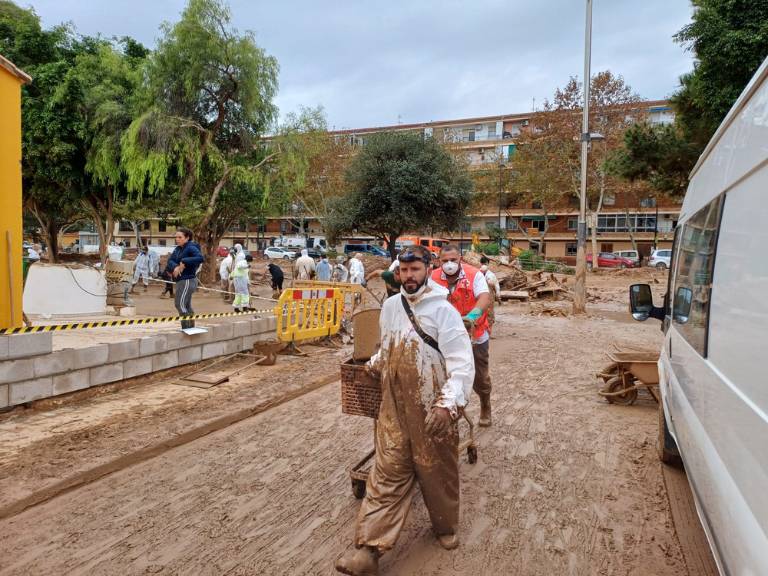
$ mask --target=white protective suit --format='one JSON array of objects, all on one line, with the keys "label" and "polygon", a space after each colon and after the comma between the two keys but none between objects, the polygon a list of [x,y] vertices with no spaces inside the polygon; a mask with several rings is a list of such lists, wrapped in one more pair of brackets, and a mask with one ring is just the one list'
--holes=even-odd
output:
[{"label": "white protective suit", "polygon": [[160,258],[156,251],[150,249],[148,253],[149,263],[149,271],[151,277],[158,277],[159,274]]},{"label": "white protective suit", "polygon": [[[434,406],[445,407],[456,417],[458,407],[465,406],[472,390],[474,365],[471,342],[459,313],[447,300],[448,290],[430,281],[416,295],[409,295],[404,290],[384,302],[380,318],[382,346],[370,361],[371,369],[381,374],[382,399],[376,431],[376,457],[366,486],[367,490],[357,518],[355,545],[375,547],[380,553],[393,547],[405,523],[413,496],[415,484],[419,484],[436,535],[454,535],[458,529],[460,485],[458,466],[459,429],[455,422],[443,433],[433,434],[426,428],[425,419]],[[406,297],[421,329],[438,342],[440,353],[424,341],[414,328],[402,304],[402,294]]]},{"label": "white protective suit", "polygon": [[148,255],[141,251],[140,251],[135,261],[133,284],[137,284],[142,277],[144,286],[148,286],[150,267],[150,260]]},{"label": "white protective suit", "polygon": [[349,266],[350,282],[356,284],[362,284],[365,276],[364,267],[362,260],[357,256],[356,256],[350,260]]},{"label": "white protective suit", "polygon": [[245,254],[242,245],[238,243],[234,245],[235,252],[235,256],[234,259],[235,265],[239,262],[245,259]]},{"label": "white protective suit", "polygon": [[301,249],[301,256],[296,260],[295,267],[295,278],[299,280],[310,280],[316,269],[316,265],[314,259],[308,255],[308,249]]},{"label": "white protective suit", "polygon": [[222,281],[229,281],[230,273],[233,268],[233,263],[234,261],[231,253],[221,260],[219,270],[219,274]]},{"label": "white protective suit", "polygon": [[497,277],[494,272],[489,269],[487,265],[483,265],[480,269],[483,273],[485,277],[487,283],[489,287],[493,290],[493,293],[497,298],[500,291],[500,284]]}]

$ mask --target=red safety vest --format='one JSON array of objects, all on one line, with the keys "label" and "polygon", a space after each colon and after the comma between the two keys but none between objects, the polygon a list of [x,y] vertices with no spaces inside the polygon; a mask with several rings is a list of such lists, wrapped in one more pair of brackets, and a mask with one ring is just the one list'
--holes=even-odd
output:
[{"label": "red safety vest", "polygon": [[[448,289],[449,293],[448,300],[458,311],[462,317],[467,315],[472,309],[476,307],[477,301],[473,288],[475,278],[477,274],[482,274],[479,270],[462,262],[461,267],[464,273],[452,287],[449,287],[448,283],[441,268],[434,270],[431,279],[438,284]],[[489,329],[487,311],[484,311],[482,315],[475,323],[474,339],[479,338]]]}]

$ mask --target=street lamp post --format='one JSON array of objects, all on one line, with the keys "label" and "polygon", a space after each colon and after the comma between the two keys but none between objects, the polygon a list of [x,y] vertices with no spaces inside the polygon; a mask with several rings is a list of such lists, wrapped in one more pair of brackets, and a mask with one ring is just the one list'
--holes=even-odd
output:
[{"label": "street lamp post", "polygon": [[584,93],[581,144],[581,165],[580,202],[577,235],[577,248],[576,271],[573,305],[573,313],[578,314],[586,312],[586,239],[587,235],[586,212],[587,190],[587,167],[590,135],[589,130],[589,107],[591,72],[591,39],[592,17],[592,0],[586,0],[585,44],[584,73],[583,81]]},{"label": "street lamp post", "polygon": [[498,201],[498,216],[499,228],[503,230],[504,228],[502,224],[502,204],[503,182],[503,171],[505,164],[503,158],[499,161],[499,178]]}]

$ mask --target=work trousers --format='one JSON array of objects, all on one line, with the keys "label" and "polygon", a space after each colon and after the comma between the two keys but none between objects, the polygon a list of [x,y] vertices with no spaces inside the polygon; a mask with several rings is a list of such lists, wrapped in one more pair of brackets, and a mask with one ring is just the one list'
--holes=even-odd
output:
[{"label": "work trousers", "polygon": [[383,396],[376,433],[375,444],[376,449],[375,462],[367,481],[367,490],[358,515],[355,540],[356,546],[373,546],[381,552],[391,549],[395,544],[404,524],[411,505],[415,482],[419,483],[434,531],[437,535],[457,533],[459,517],[458,426],[453,423],[448,432],[438,437],[430,435],[423,428],[428,409],[421,402],[418,382],[394,377],[383,382]]},{"label": "work trousers", "polygon": [[483,344],[472,344],[475,368],[475,376],[473,384],[473,388],[476,393],[481,396],[484,394],[490,395],[491,391],[491,383],[489,371],[489,342],[487,339]]},{"label": "work trousers", "polygon": [[[176,283],[175,302],[175,306],[180,315],[190,315],[194,314],[191,304],[192,296],[197,288],[197,278],[180,279]],[[194,320],[181,320],[182,329],[194,327]]]}]

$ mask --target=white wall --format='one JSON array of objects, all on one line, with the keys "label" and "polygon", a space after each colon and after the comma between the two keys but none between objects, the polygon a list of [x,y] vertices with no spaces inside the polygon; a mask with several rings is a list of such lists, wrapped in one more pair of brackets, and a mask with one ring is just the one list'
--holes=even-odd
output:
[{"label": "white wall", "polygon": [[50,264],[36,263],[30,267],[25,285],[23,297],[23,309],[26,314],[43,315],[63,315],[104,314],[106,306],[106,283],[103,273],[93,268],[77,265]]}]

